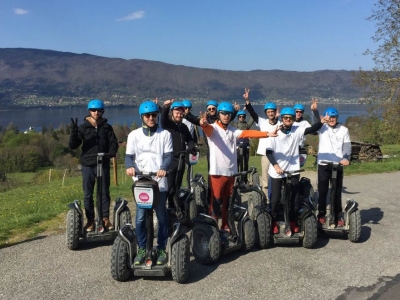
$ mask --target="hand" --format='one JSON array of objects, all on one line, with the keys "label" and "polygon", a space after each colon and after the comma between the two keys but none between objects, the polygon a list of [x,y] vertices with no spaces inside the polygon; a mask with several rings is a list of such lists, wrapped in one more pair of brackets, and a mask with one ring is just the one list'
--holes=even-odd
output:
[{"label": "hand", "polygon": [[243,108],[243,110],[246,110],[247,109],[245,105]]},{"label": "hand", "polygon": [[249,99],[249,95],[250,89],[246,88],[245,88],[245,94],[244,92],[243,97],[246,102],[247,105],[250,101]]},{"label": "hand", "polygon": [[127,176],[132,176],[130,177],[135,176],[135,169],[133,167],[129,167],[131,168],[126,169],[126,172]]},{"label": "hand", "polygon": [[324,117],[320,116],[321,121],[323,124],[328,122],[329,121],[329,117],[327,113]]},{"label": "hand", "polygon": [[239,111],[240,109],[240,105],[236,102],[235,101],[234,106],[235,111]]},{"label": "hand", "polygon": [[156,177],[158,178],[163,177],[165,177],[167,172],[164,170],[158,170]]},{"label": "hand", "polygon": [[278,127],[277,126],[275,130],[271,132],[267,132],[267,137],[277,137],[278,135],[278,133],[277,133],[280,128]]},{"label": "hand", "polygon": [[197,152],[195,148],[193,147],[189,147],[188,149],[187,147],[187,152],[195,156],[197,155]]},{"label": "hand", "polygon": [[174,99],[170,100],[166,100],[163,105],[167,107],[170,107],[174,101]]},{"label": "hand", "polygon": [[280,115],[280,111],[278,107],[275,115],[275,119],[278,119]]},{"label": "hand", "polygon": [[153,101],[154,103],[158,105],[158,98],[154,98]]},{"label": "hand", "polygon": [[350,164],[349,160],[345,159],[342,159],[340,162],[340,164],[344,166],[348,166]]},{"label": "hand", "polygon": [[311,110],[317,110],[318,108],[318,99],[316,98],[312,98]]},{"label": "hand", "polygon": [[71,120],[71,129],[73,132],[77,132],[78,130],[78,118],[75,118],[75,121],[72,117]]},{"label": "hand", "polygon": [[274,166],[275,170],[277,173],[278,174],[283,174],[284,171],[282,170],[278,164],[277,164],[275,165]]},{"label": "hand", "polygon": [[207,117],[207,113],[205,111],[202,115],[201,111],[199,117],[200,117],[200,121],[199,122],[201,126],[204,126],[208,125]]}]

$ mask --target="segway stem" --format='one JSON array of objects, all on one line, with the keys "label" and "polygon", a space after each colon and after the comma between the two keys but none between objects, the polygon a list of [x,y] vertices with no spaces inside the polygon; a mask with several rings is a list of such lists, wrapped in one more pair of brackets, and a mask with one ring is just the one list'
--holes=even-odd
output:
[{"label": "segway stem", "polygon": [[103,221],[102,210],[102,198],[103,172],[103,158],[105,154],[103,153],[98,153],[97,156],[97,172],[96,176],[97,180],[97,191],[96,198],[97,206],[96,204],[97,210],[96,216],[97,214],[96,223],[96,232],[99,233],[103,233],[104,231]]}]

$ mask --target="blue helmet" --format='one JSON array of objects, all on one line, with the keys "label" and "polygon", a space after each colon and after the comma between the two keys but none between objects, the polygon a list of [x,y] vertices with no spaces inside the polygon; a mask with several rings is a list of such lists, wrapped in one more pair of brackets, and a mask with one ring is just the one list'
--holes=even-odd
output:
[{"label": "blue helmet", "polygon": [[217,107],[218,107],[218,102],[215,100],[209,100],[206,105],[206,107],[210,106],[211,105]]},{"label": "blue helmet", "polygon": [[182,102],[183,106],[186,108],[192,108],[192,104],[190,100],[186,99],[185,98]]},{"label": "blue helmet", "polygon": [[143,114],[150,113],[159,113],[159,109],[157,105],[157,104],[152,101],[144,101],[139,107],[139,115],[142,116]]},{"label": "blue helmet", "polygon": [[272,102],[269,102],[265,104],[264,107],[264,111],[269,109],[272,110],[277,110],[277,108],[276,104]]},{"label": "blue helmet", "polygon": [[218,105],[217,110],[218,113],[222,111],[225,112],[227,112],[233,114],[234,112],[234,108],[232,104],[228,102],[222,102]]},{"label": "blue helmet", "polygon": [[293,109],[296,111],[296,110],[300,110],[304,112],[305,109],[303,104],[298,103],[294,105]]},{"label": "blue helmet", "polygon": [[104,109],[104,105],[103,101],[102,101],[98,99],[94,99],[89,101],[87,109],[89,110],[92,109]]},{"label": "blue helmet", "polygon": [[289,107],[286,107],[282,109],[280,113],[281,116],[287,115],[291,115],[291,116],[295,117],[295,110],[293,108]]},{"label": "blue helmet", "polygon": [[184,106],[182,102],[173,102],[171,106],[171,110],[177,109],[181,109],[184,110]]},{"label": "blue helmet", "polygon": [[239,110],[237,114],[238,117],[242,115],[246,117],[246,114],[244,110]]},{"label": "blue helmet", "polygon": [[336,109],[332,107],[328,107],[324,112],[324,116],[328,115],[330,117],[334,117],[339,118],[339,114],[337,110],[338,109]]}]

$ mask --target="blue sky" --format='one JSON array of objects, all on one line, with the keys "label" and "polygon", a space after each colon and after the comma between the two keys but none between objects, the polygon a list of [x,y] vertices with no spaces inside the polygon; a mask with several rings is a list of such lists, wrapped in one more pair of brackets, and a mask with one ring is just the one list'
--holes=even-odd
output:
[{"label": "blue sky", "polygon": [[373,49],[377,47],[371,39],[375,31],[375,24],[365,19],[372,14],[374,0],[249,0],[245,1],[231,0],[161,0],[157,1],[113,0],[71,0],[67,1],[53,0],[0,0],[0,48],[12,48],[16,47],[46,49],[128,59],[144,59],[194,67],[231,70],[270,70],[275,69],[296,71],[337,70],[357,70],[361,67],[365,70],[372,69],[374,65],[371,57],[362,54],[368,48]]}]

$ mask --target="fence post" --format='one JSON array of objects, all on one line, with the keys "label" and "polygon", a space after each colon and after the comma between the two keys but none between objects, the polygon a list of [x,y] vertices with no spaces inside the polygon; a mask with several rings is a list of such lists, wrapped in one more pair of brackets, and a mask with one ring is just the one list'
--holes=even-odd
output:
[{"label": "fence post", "polygon": [[62,183],[62,186],[64,186],[64,182],[66,173],[68,169],[65,169],[64,171]]},{"label": "fence post", "polygon": [[51,180],[51,176],[52,170],[50,167],[49,172],[49,183]]}]

